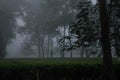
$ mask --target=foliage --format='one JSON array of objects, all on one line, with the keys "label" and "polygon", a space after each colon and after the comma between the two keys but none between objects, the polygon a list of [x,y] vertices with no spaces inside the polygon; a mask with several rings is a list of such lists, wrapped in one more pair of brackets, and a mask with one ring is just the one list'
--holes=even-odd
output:
[{"label": "foliage", "polygon": [[119,28],[120,24],[120,18],[119,20],[120,16],[120,11],[119,13],[120,7],[120,2],[117,0],[112,0],[111,4],[109,5],[110,9],[110,17],[111,21],[110,19],[111,33],[111,40],[112,46],[114,46],[116,50],[117,55],[119,58],[120,54],[120,46],[119,48],[120,44],[120,26]]},{"label": "foliage", "polygon": [[[56,29],[59,27],[63,27],[71,23],[69,22],[72,22],[73,16],[74,16],[76,12],[75,8],[76,2],[77,1],[79,0],[71,1],[73,0],[40,0],[42,1],[36,0],[33,4],[32,2],[30,3],[26,3],[26,7],[25,5],[24,10],[27,15],[28,16],[23,16],[23,18],[26,23],[27,24],[23,27],[20,27],[18,31],[19,32],[24,34],[25,35],[30,35],[30,38],[29,38],[31,42],[32,43],[37,47],[39,54],[44,53],[43,46],[44,48],[47,44],[48,45],[47,47],[49,48],[49,40],[55,38],[53,37],[59,36],[59,32]],[[49,36],[48,42],[46,43],[45,41],[46,37],[47,37]],[[47,54],[49,54],[48,52]],[[53,43],[54,45],[54,42]],[[48,51],[49,53],[49,50]]]},{"label": "foliage", "polygon": [[[75,20],[74,21],[70,26],[70,31],[71,35],[63,37],[60,41],[62,44],[64,41],[65,40],[69,40],[74,39],[71,44],[73,45],[67,44],[65,45],[63,51],[66,50],[68,51],[74,49],[79,48],[81,46],[87,47],[92,46],[101,47],[101,31],[100,22],[99,11],[98,4],[94,5],[90,4],[92,3],[88,1],[80,1],[78,5],[79,12],[78,13],[76,16]],[[119,44],[120,46],[120,40],[119,38],[120,34],[119,23],[120,23],[119,16],[120,13],[118,12],[120,8],[119,3],[119,1],[117,0],[110,0],[112,1],[109,5],[108,3],[109,16],[111,20],[110,21],[110,34],[111,46],[115,47],[117,55],[118,56],[120,56],[120,49]]]},{"label": "foliage", "polygon": [[100,26],[100,22],[97,20],[99,20],[98,11],[98,5],[91,5],[93,4],[89,1],[85,0],[86,1],[80,1],[78,5],[79,12],[76,16],[75,20],[74,21],[70,26],[70,34],[72,35],[66,36],[62,39],[59,41],[61,42],[65,39],[74,39],[72,40],[72,44],[71,48],[69,44],[65,46],[68,46],[63,50],[69,50],[67,51],[78,48],[81,46],[86,46],[84,47],[88,46],[93,45],[98,41],[100,40],[100,28],[101,30]]}]

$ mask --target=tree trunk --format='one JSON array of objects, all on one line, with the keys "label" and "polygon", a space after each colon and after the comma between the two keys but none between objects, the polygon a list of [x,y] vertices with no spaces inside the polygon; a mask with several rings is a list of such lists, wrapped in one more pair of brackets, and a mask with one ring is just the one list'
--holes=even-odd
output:
[{"label": "tree trunk", "polygon": [[36,45],[38,50],[38,58],[41,58],[41,49],[40,51],[41,45],[40,47],[41,43],[41,35],[39,31],[36,31],[36,35],[37,43]]},{"label": "tree trunk", "polygon": [[59,41],[58,37],[56,37],[57,41],[57,42],[59,45],[59,53],[60,53],[59,57],[62,58],[62,52],[61,49],[62,51],[62,46],[60,42],[59,44]]},{"label": "tree trunk", "polygon": [[0,35],[1,38],[0,43],[0,59],[3,59],[6,55],[6,49],[7,43],[8,41],[3,39]]},{"label": "tree trunk", "polygon": [[117,28],[117,25],[114,29],[115,35],[115,46],[114,44],[115,48],[115,50],[119,61],[120,55],[120,50],[119,45],[120,47],[119,42],[119,37],[118,32],[119,34],[119,28]]},{"label": "tree trunk", "polygon": [[49,58],[50,48],[49,50],[50,42],[50,38],[48,33],[48,47],[47,54],[47,58]]},{"label": "tree trunk", "polygon": [[[72,50],[70,50],[70,58],[74,57],[73,56]],[[71,39],[70,41],[70,48],[71,46]]]},{"label": "tree trunk", "polygon": [[41,58],[41,54],[40,45],[40,41],[38,41],[38,48],[39,58]]},{"label": "tree trunk", "polygon": [[[72,53],[73,55],[72,50],[72,48],[70,51],[70,58],[74,57],[73,56]],[[70,49],[72,46],[72,45],[71,36],[70,38],[69,40],[70,44]],[[70,30],[70,26],[69,28],[69,35],[70,37],[71,35]]]},{"label": "tree trunk", "polygon": [[82,44],[81,49],[80,55],[82,59],[84,56],[83,57],[84,53],[84,46]]},{"label": "tree trunk", "polygon": [[50,55],[52,59],[53,56],[53,41],[51,39],[51,48]]},{"label": "tree trunk", "polygon": [[37,42],[38,54],[38,58],[41,58],[41,53],[40,46],[41,42],[40,41],[40,37],[39,36],[35,37],[37,38]]},{"label": "tree trunk", "polygon": [[[62,58],[66,57],[65,56],[65,51],[62,51]],[[64,25],[63,37],[65,37],[65,31],[66,33],[65,28],[65,27]],[[64,38],[63,47],[64,49],[65,44],[65,40]]]},{"label": "tree trunk", "polygon": [[0,35],[0,59],[3,59],[5,54],[4,51],[5,51],[4,46],[4,42],[1,32]]},{"label": "tree trunk", "polygon": [[45,58],[44,51],[44,37],[41,37],[41,50],[43,58]]},{"label": "tree trunk", "polygon": [[2,57],[3,52],[2,47],[2,42],[0,38],[0,60]]},{"label": "tree trunk", "polygon": [[103,69],[102,80],[114,80],[113,77],[113,73],[112,64],[113,66],[112,61],[111,49],[110,45],[109,32],[110,34],[109,30],[110,32],[109,27],[109,20],[106,4],[106,0],[98,0],[99,2],[99,7],[100,15],[101,29],[101,40],[103,55]]},{"label": "tree trunk", "polygon": [[7,42],[9,41],[5,40],[3,42],[3,46],[2,51],[3,49],[3,53],[2,57],[4,58],[5,57],[7,53],[6,52]]}]

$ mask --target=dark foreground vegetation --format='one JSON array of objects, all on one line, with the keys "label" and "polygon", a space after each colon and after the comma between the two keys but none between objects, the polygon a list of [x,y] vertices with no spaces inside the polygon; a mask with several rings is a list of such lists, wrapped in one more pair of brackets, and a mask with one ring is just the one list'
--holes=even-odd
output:
[{"label": "dark foreground vegetation", "polygon": [[[102,63],[101,59],[5,59],[0,61],[0,80],[32,80],[95,80],[100,77],[100,76],[102,72]],[[119,73],[120,75],[120,63],[115,60],[114,59],[114,64],[115,74],[117,78],[117,80],[120,80]]]}]

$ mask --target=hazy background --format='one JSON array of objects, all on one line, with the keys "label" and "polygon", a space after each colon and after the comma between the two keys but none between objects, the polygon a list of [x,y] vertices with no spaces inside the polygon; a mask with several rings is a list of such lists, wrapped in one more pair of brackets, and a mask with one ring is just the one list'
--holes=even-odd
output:
[{"label": "hazy background", "polygon": [[[7,51],[6,58],[14,58],[19,57],[17,58],[24,57],[31,57],[36,58],[39,56],[49,56],[54,55],[54,57],[58,57],[60,56],[62,52],[61,52],[63,45],[61,45],[57,40],[65,36],[70,35],[69,32],[69,26],[75,18],[76,15],[79,11],[77,7],[78,3],[81,0],[73,0],[75,1],[67,0],[58,0],[58,3],[53,0],[22,0],[24,1],[20,4],[19,9],[18,11],[14,12],[17,16],[15,16],[15,25],[16,27],[14,31],[15,35],[15,38],[12,39],[10,44],[8,44],[6,49]],[[91,50],[91,49],[97,51],[97,54],[94,56],[98,56],[101,52],[101,47],[97,48],[93,46],[87,48],[85,48],[83,53],[87,53],[83,55],[84,57],[87,56]],[[72,51],[73,55],[73,57],[80,57],[80,55],[82,47],[80,48]],[[95,0],[91,0],[91,5],[92,7],[95,5],[97,1]],[[65,56],[68,57],[69,57],[71,52],[69,51],[70,52],[65,52]],[[39,37],[40,38],[38,42],[36,41]],[[36,45],[40,43],[42,45]],[[66,45],[68,42],[69,41],[66,41]],[[112,50],[113,50],[114,53],[114,47]],[[38,30],[40,31],[37,32],[37,29]],[[56,19],[55,21],[53,20]],[[74,38],[73,41],[75,40]],[[34,31],[35,29],[36,31]],[[44,51],[44,55],[43,53]]]}]

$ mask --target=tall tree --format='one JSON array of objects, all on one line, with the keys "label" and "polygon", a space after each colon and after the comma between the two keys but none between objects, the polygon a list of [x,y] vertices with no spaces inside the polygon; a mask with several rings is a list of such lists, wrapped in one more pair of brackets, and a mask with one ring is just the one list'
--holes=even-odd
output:
[{"label": "tall tree", "polygon": [[81,57],[82,57],[84,52],[84,48],[88,48],[90,46],[95,44],[92,43],[96,43],[96,41],[100,39],[100,29],[99,22],[96,22],[99,20],[99,16],[95,14],[99,13],[98,12],[97,8],[98,8],[97,6],[93,6],[91,2],[87,0],[83,0],[85,1],[80,1],[78,5],[79,12],[76,17],[74,22],[70,25],[70,31],[71,35],[67,36],[64,37],[63,40],[66,39],[71,39],[72,37],[73,41],[71,42],[72,44],[72,46],[68,44],[65,50],[69,50],[67,51],[74,49],[81,47],[82,47],[81,51],[80,55],[81,53]]},{"label": "tall tree", "polygon": [[[76,39],[71,48],[67,48],[71,50],[72,49],[77,48],[81,46],[83,43],[86,46],[90,45],[89,44],[97,41],[100,40],[102,46],[103,58],[103,75],[102,80],[113,80],[113,76],[112,61],[111,49],[110,38],[110,23],[109,19],[110,20],[108,12],[107,3],[106,5],[106,0],[99,0],[99,13],[100,13],[98,17],[100,16],[100,23],[98,18],[97,23],[97,27],[94,20],[93,22],[90,17],[92,12],[87,9],[90,8],[89,2],[87,0],[85,1],[80,2],[80,8],[82,8],[77,16],[77,20],[71,25],[71,29],[72,37],[76,38]],[[83,7],[82,6],[83,6],[87,5],[87,7]],[[66,37],[66,38],[70,38],[68,37],[70,36]],[[95,14],[94,16],[96,16]]]},{"label": "tall tree", "polygon": [[0,58],[4,58],[6,54],[6,47],[10,42],[11,39],[15,37],[14,35],[15,25],[16,27],[15,19],[17,15],[15,13],[20,10],[20,8],[19,10],[22,0],[21,1],[11,0],[12,1],[6,0],[1,0],[0,3]]},{"label": "tall tree", "polygon": [[109,9],[110,13],[109,11],[110,16],[111,20],[110,18],[111,24],[110,23],[111,27],[111,37],[113,42],[112,43],[115,48],[115,49],[118,59],[120,59],[120,26],[119,28],[120,22],[120,15],[119,17],[120,13],[119,11],[120,9],[120,1],[118,0],[111,0],[109,7],[110,7],[110,11]]},{"label": "tall tree", "polygon": [[111,52],[110,41],[110,35],[109,37],[110,34],[109,15],[108,13],[106,0],[99,0],[99,5],[100,15],[101,29],[101,40],[103,55],[103,74],[102,78],[103,76],[102,80],[113,80],[113,72],[112,65],[113,67],[112,58]]}]

